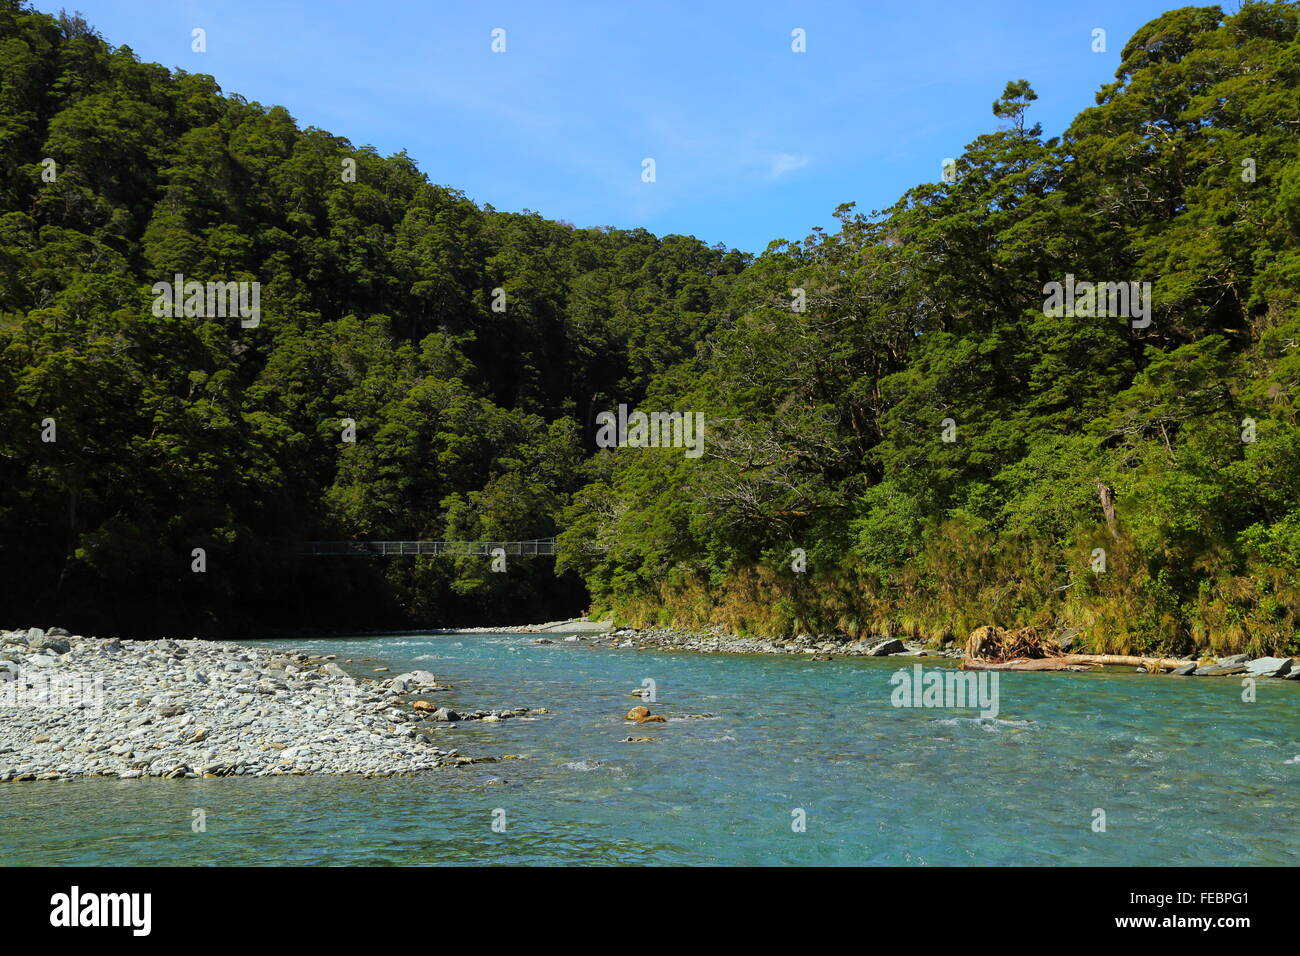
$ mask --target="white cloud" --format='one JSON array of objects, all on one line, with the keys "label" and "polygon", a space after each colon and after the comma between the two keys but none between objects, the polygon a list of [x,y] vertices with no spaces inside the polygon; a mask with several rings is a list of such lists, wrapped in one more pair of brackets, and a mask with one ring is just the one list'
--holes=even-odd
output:
[{"label": "white cloud", "polygon": [[780,152],[770,157],[769,177],[774,179],[808,165],[810,161],[809,157]]}]

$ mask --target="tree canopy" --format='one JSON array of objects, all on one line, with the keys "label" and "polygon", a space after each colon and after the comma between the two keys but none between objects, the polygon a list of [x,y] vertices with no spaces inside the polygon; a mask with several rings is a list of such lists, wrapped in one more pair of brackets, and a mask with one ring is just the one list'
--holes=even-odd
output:
[{"label": "tree canopy", "polygon": [[[1002,126],[972,141],[939,182],[919,184],[881,212],[840,206],[837,230],[772,244],[757,258],[685,237],[565,224],[481,205],[428,179],[404,153],[387,157],[220,89],[212,78],[146,64],[75,17],[52,17],[0,0],[0,576],[10,614],[184,634],[274,627],[489,623],[595,608],[634,623],[717,624],[738,632],[906,632],[941,641],[983,624],[1071,626],[1097,651],[1223,649],[1300,653],[1300,11],[1293,1],[1174,9],[1136,31],[1114,78],[1059,138],[1043,137],[1030,80],[1011,79],[991,110]],[[293,559],[294,544],[320,538],[519,539],[559,533],[561,556],[492,573],[481,558]],[[594,416],[618,406],[703,413],[708,437],[700,459],[673,448],[596,448]],[[175,277],[260,285],[260,321],[157,313],[153,285]],[[1051,284],[1069,284],[1069,302],[1047,308]],[[192,549],[205,549],[206,572],[192,571]]]}]

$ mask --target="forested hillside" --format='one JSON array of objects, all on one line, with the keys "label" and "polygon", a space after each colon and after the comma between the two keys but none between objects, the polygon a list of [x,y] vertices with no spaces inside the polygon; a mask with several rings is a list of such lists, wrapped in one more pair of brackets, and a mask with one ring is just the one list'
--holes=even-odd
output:
[{"label": "forested hillside", "polygon": [[[573,226],[477,206],[456,191],[432,185],[405,154],[386,158],[319,129],[299,129],[287,111],[224,95],[212,79],[139,62],[127,46],[111,47],[77,17],[55,18],[0,0],[0,579],[6,618],[184,634],[258,626],[489,622],[581,610],[586,598],[575,576],[556,586],[552,561],[517,561],[495,575],[484,558],[293,559],[298,542],[323,539],[525,539],[555,534],[557,513],[577,486],[594,409],[640,400],[652,376],[688,356],[727,316],[726,289],[747,258],[683,237]],[[152,285],[187,279],[260,282],[260,321],[155,316]],[[192,571],[194,548],[205,549],[206,572]],[[355,422],[355,442],[343,441],[345,418]]]},{"label": "forested hillside", "polygon": [[[673,451],[620,450],[578,496],[566,520],[564,564],[582,569],[598,603],[634,621],[665,620],[761,633],[900,631],[962,640],[978,624],[1074,626],[1096,650],[1213,648],[1300,653],[1300,251],[1300,55],[1296,4],[1251,3],[1230,17],[1215,7],[1175,9],[1139,30],[1123,50],[1120,71],[1060,139],[1045,140],[1032,121],[1032,88],[1013,82],[993,109],[1004,127],[977,138],[955,162],[955,181],[919,186],[876,216],[841,209],[842,231],[769,247],[730,291],[738,324],[718,337],[699,362],[655,379],[647,405],[703,409],[712,428],[708,453],[696,463]],[[1071,276],[1097,282],[1151,282],[1150,322],[1080,306],[1051,318],[1043,287]],[[806,312],[794,309],[793,289],[804,289]],[[806,572],[796,572],[797,547],[806,551]]]},{"label": "forested hillside", "polygon": [[[839,232],[775,243],[757,258],[678,236],[574,227],[529,214],[504,214],[430,181],[406,155],[387,157],[219,89],[213,79],[142,63],[74,17],[52,17],[0,0],[0,593],[10,623],[57,623],[127,632],[220,633],[271,627],[494,623],[576,612],[589,603],[622,619],[758,633],[906,631],[939,640],[982,624],[1071,626],[1096,649],[1300,651],[1300,15],[1294,2],[1177,9],[1142,28],[1125,47],[1118,76],[1057,140],[1035,126],[1030,83],[1009,83],[981,135],[941,178],[938,160],[892,208],[867,215],[842,206]],[[561,555],[492,573],[483,558],[295,559],[298,541],[341,538],[520,539],[560,532]],[[596,448],[594,417],[618,406],[704,413],[708,428],[701,458],[674,448]],[[260,283],[260,320],[157,315],[154,286],[174,277]],[[1149,317],[1083,297],[1053,311],[1045,288],[1066,281],[1151,284]],[[206,550],[206,571],[192,571],[193,548]]]}]

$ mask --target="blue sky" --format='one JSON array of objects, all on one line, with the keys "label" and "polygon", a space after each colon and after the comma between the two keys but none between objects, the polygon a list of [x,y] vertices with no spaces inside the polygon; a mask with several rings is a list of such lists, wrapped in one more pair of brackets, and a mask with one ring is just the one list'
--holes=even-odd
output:
[{"label": "blue sky", "polygon": [[[35,0],[38,10],[76,9],[113,44],[130,46],[141,59],[212,75],[226,92],[287,108],[302,126],[317,126],[388,154],[405,149],[431,179],[503,210],[529,209],[580,225],[643,226],[659,234],[680,233],[758,253],[774,238],[802,239],[813,225],[832,225],[831,210],[849,200],[866,210],[888,206],[910,185],[938,179],[941,161],[999,122],[989,109],[1008,79],[1028,78],[1041,97],[1028,115],[1054,136],[1112,79],[1124,43],[1139,26],[1180,2],[1144,0],[1089,2],[783,2],[712,0],[473,2],[177,0]],[[206,29],[207,52],[191,51],[191,30]],[[1091,51],[1093,28],[1107,30],[1107,52]],[[655,159],[657,182],[641,182],[643,158]],[[807,53],[792,53],[792,29],[805,30]],[[494,28],[505,29],[506,52],[491,52]]]}]

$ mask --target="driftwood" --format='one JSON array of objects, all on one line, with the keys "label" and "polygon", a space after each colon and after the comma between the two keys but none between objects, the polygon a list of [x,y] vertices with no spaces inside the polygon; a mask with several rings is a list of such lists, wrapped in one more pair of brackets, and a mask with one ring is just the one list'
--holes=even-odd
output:
[{"label": "driftwood", "polygon": [[1003,661],[993,661],[977,658],[964,658],[961,667],[966,670],[1049,671],[1086,671],[1096,666],[1109,665],[1119,665],[1143,667],[1149,672],[1167,671],[1190,662],[1185,660],[1124,655],[1062,654],[1056,656],[1040,658],[1020,658]]},{"label": "driftwood", "polygon": [[993,662],[1003,662],[1022,659],[1038,659],[1060,655],[1060,649],[1047,637],[1045,628],[1027,627],[1013,632],[1001,628],[985,626],[972,632],[964,648],[964,658],[971,660],[983,660]]},{"label": "driftwood", "polygon": [[992,661],[976,658],[964,658],[960,666],[962,670],[1019,671],[1087,671],[1091,667],[1080,664],[1072,664],[1059,657],[1034,659],[1023,658],[1007,661]]},{"label": "driftwood", "polygon": [[1180,659],[1125,655],[1115,655],[1107,654],[1097,655],[1076,654],[1064,656],[1073,661],[1093,665],[1125,665],[1145,668],[1151,672],[1170,670],[1191,663],[1187,660]]},{"label": "driftwood", "polygon": [[993,627],[981,627],[972,632],[967,642],[961,667],[965,670],[1031,671],[1085,671],[1095,666],[1114,665],[1141,667],[1152,673],[1171,670],[1189,662],[1179,659],[1126,655],[1064,653],[1049,635],[1046,628],[1032,627],[1011,631]]}]

